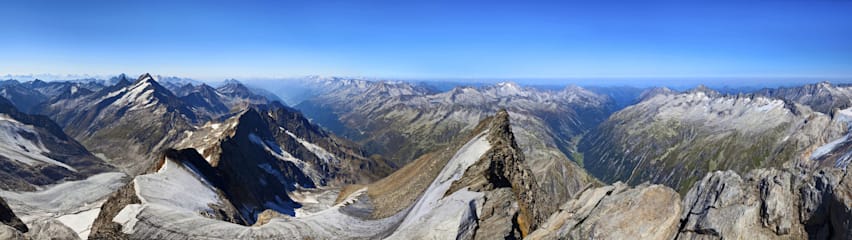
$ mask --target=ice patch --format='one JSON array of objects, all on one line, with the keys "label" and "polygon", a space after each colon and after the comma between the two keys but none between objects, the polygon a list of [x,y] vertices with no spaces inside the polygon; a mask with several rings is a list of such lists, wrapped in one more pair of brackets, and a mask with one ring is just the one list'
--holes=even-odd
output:
[{"label": "ice patch", "polygon": [[819,147],[811,153],[810,160],[814,160],[818,159],[826,154],[830,153],[833,150],[839,145],[849,139],[849,135],[846,135],[842,137],[826,144]]},{"label": "ice patch", "polygon": [[338,162],[336,156],[330,153],[323,148],[310,142],[298,137],[291,132],[281,127],[278,127],[282,130],[287,134],[295,139],[302,145],[321,159],[326,163],[334,163]]},{"label": "ice patch", "polygon": [[440,201],[453,182],[461,178],[467,168],[477,162],[491,147],[487,139],[487,130],[467,143],[451,158],[435,180],[431,184],[423,194],[423,195],[415,204],[401,225],[399,229],[410,228],[417,228],[421,222],[427,221],[426,216],[437,207],[440,205]]},{"label": "ice patch", "polygon": [[163,167],[156,173],[135,177],[134,182],[137,196],[143,203],[150,204],[167,206],[176,210],[196,212],[203,212],[214,211],[208,206],[211,204],[220,204],[219,198],[213,187],[208,185],[205,181],[187,168],[182,167],[170,159],[166,159]]},{"label": "ice patch", "polygon": [[[252,133],[253,134],[249,134],[249,140],[255,144],[264,148],[268,152],[280,160],[285,161],[291,162],[297,166],[304,174],[310,178],[313,182],[318,183],[322,182],[322,176],[313,166],[313,165],[300,159],[296,158],[289,153],[281,149],[278,144],[272,141],[267,141],[262,139],[258,136]],[[279,174],[278,172],[271,169],[271,166],[258,166],[270,173],[275,174]]]},{"label": "ice patch", "polygon": [[119,95],[124,94],[112,104],[121,107],[132,105],[131,110],[143,109],[151,107],[157,104],[157,100],[153,97],[154,89],[148,88],[152,85],[145,81],[141,81],[138,83],[128,88],[125,88],[117,92],[115,95]]},{"label": "ice patch", "polygon": [[136,217],[141,211],[143,206],[139,204],[131,204],[126,206],[113,218],[112,222],[118,223],[122,225],[122,232],[128,234],[132,234],[134,229],[135,225],[138,221]]},{"label": "ice patch", "polygon": [[852,108],[849,108],[838,111],[836,118],[840,121],[844,122],[848,124],[852,123]]},{"label": "ice patch", "polygon": [[94,208],[89,210],[78,213],[66,215],[57,218],[58,221],[67,226],[76,232],[81,239],[87,239],[94,221],[98,216],[100,212],[100,208]]},{"label": "ice patch", "polygon": [[13,119],[9,116],[5,114],[0,114],[0,155],[12,160],[17,161],[32,166],[38,163],[45,163],[62,167],[74,172],[78,171],[72,167],[59,161],[50,158],[45,155],[51,152],[45,147],[41,140],[39,135],[34,126],[24,124]]}]

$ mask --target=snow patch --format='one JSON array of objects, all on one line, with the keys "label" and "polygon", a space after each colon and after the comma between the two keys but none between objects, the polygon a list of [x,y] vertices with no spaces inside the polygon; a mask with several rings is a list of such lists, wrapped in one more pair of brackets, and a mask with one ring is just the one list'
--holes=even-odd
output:
[{"label": "snow patch", "polygon": [[18,121],[5,114],[0,114],[0,154],[9,159],[33,166],[39,163],[45,163],[62,167],[77,173],[77,170],[66,164],[48,157],[50,151],[41,141],[40,135],[34,126],[25,124]]},{"label": "snow patch", "polygon": [[[453,182],[461,178],[464,173],[468,168],[479,160],[491,147],[487,139],[487,130],[464,145],[450,160],[412,208],[408,215],[400,226],[400,229],[411,228],[418,228],[422,222],[430,221],[428,215],[434,210],[446,202],[441,200]],[[477,197],[472,195],[464,195],[470,197]]]},{"label": "snow patch", "polygon": [[179,165],[171,159],[166,159],[164,166],[157,172],[152,174],[137,176],[134,181],[136,193],[142,203],[149,204],[167,206],[176,210],[196,212],[205,211],[203,212],[214,211],[208,206],[211,204],[220,204],[219,196],[211,186],[189,169]]},{"label": "snow patch", "polygon": [[852,123],[852,108],[848,108],[846,109],[845,109],[838,111],[836,118],[840,121],[844,122],[848,124]]},{"label": "snow patch", "polygon": [[337,157],[329,152],[323,148],[310,142],[300,138],[291,132],[281,127],[278,128],[282,130],[287,134],[298,141],[302,145],[321,159],[326,163],[334,163],[338,162]]},{"label": "snow patch", "polygon": [[131,204],[124,207],[112,220],[113,222],[118,223],[122,225],[122,232],[128,234],[132,233],[135,225],[138,221],[136,217],[141,211],[143,206],[139,204]]},{"label": "snow patch", "polygon": [[811,160],[815,160],[829,153],[842,143],[848,140],[850,135],[846,135],[842,137],[826,144],[819,147],[815,150],[812,153],[810,157]]},{"label": "snow patch", "polygon": [[98,216],[100,212],[100,208],[94,208],[89,210],[78,213],[66,215],[57,218],[58,221],[67,226],[76,232],[81,239],[87,239],[94,221]]}]

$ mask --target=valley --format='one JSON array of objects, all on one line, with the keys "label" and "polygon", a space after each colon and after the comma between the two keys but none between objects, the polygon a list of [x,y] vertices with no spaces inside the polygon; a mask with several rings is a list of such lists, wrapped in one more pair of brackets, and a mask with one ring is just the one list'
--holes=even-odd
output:
[{"label": "valley", "polygon": [[[5,82],[19,91],[38,93],[25,102],[1,99],[4,149],[0,154],[4,179],[0,194],[5,210],[0,237],[12,239],[41,239],[46,236],[74,239],[561,239],[591,238],[694,239],[700,238],[821,239],[850,237],[848,221],[852,215],[846,168],[850,158],[849,119],[844,98],[848,87],[825,84],[724,94],[703,86],[683,91],[661,88],[633,89],[569,87],[546,89],[505,82],[473,87],[461,85],[442,92],[425,84],[338,78],[310,78],[276,83],[283,89],[289,86],[305,88],[296,95],[251,87],[230,79],[217,88],[202,82],[144,74],[133,81],[123,74],[108,81]],[[279,99],[302,100],[290,107]]]}]

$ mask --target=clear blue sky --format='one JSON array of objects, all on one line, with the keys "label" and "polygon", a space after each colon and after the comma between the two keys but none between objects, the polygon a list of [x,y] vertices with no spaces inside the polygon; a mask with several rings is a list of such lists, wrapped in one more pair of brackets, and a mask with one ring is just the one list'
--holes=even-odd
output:
[{"label": "clear blue sky", "polygon": [[515,1],[511,3],[484,2],[384,1],[345,1],[265,2],[243,1],[212,2],[162,1],[1,1],[0,74],[52,73],[57,74],[103,74],[148,72],[204,79],[219,79],[227,77],[286,77],[316,74],[389,78],[536,78],[607,77],[753,77],[852,76],[852,0],[816,1],[669,1],[665,2],[637,1],[541,2]]}]

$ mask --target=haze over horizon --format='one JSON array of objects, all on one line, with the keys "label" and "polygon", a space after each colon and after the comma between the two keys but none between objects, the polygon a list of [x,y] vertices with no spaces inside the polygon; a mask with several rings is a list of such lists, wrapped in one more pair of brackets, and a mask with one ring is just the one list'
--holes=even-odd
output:
[{"label": "haze over horizon", "polygon": [[607,85],[654,79],[691,85],[690,79],[724,79],[734,85],[744,79],[757,85],[773,85],[821,81],[848,82],[852,76],[852,17],[852,1],[721,2],[709,3],[654,2],[617,4],[569,2],[516,5],[507,3],[470,2],[408,3],[389,2],[370,4],[344,3],[299,3],[257,2],[249,6],[226,2],[208,3],[159,1],[140,3],[105,1],[64,2],[6,1],[0,7],[9,10],[1,27],[9,37],[0,39],[0,75],[46,74],[103,76],[126,72],[144,72],[206,80],[288,78],[309,75],[342,76],[364,76],[369,78],[414,80],[501,79],[537,84],[557,84],[579,80]]}]

